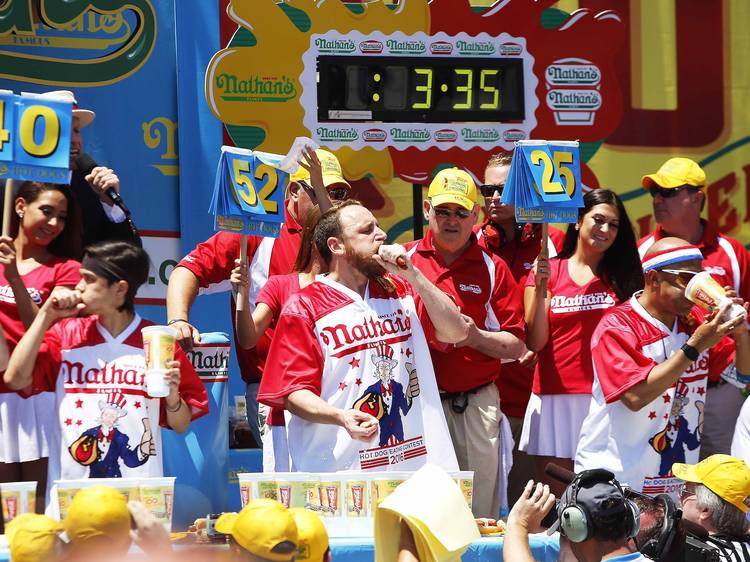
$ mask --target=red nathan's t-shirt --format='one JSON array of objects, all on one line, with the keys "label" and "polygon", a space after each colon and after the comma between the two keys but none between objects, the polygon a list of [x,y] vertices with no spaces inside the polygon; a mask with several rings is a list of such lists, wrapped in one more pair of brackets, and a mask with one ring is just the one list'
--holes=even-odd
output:
[{"label": "red nathan's t-shirt", "polygon": [[[287,275],[275,275],[270,277],[258,296],[256,305],[262,303],[268,306],[272,313],[272,320],[267,331],[275,329],[277,323],[284,305],[291,296],[300,290],[299,278],[299,274],[295,272]],[[283,408],[275,408],[270,408],[268,420],[268,424],[272,426],[281,426],[285,425],[284,412]]]},{"label": "red nathan's t-shirt", "polygon": [[[590,344],[593,333],[606,310],[617,305],[617,300],[612,289],[601,278],[595,277],[582,287],[571,279],[568,269],[569,259],[554,259],[550,262],[550,275],[547,287],[552,296],[548,316],[550,325],[548,342],[538,355],[538,362],[535,370],[532,391],[538,395],[569,394],[590,394],[592,389],[593,373]],[[532,270],[527,278],[526,287],[534,287],[535,276]]]},{"label": "red nathan's t-shirt", "polygon": [[[301,237],[301,228],[287,210],[286,221],[282,226],[280,236],[275,239],[248,235],[247,250],[250,279],[249,302],[255,303],[258,295],[270,276],[275,275],[288,274],[291,270],[298,251]],[[206,288],[209,292],[230,291],[231,287],[229,280],[235,261],[240,255],[240,235],[226,232],[219,232],[206,241],[201,243],[178,263],[178,267],[184,267],[190,270],[197,278],[201,287]],[[260,380],[273,333],[271,329],[267,330],[254,348],[246,350],[241,348],[237,342],[233,299],[230,299],[231,311],[238,363],[243,381],[254,382]]]},{"label": "red nathan's t-shirt", "polygon": [[[407,244],[412,262],[437,288],[450,296],[464,314],[471,317],[478,328],[492,332],[506,331],[525,341],[523,308],[518,296],[518,288],[507,265],[503,260],[481,248],[473,234],[470,245],[455,261],[447,266],[432,244],[432,232],[428,230],[424,239]],[[446,392],[465,392],[495,381],[501,372],[501,361],[469,347],[437,346],[430,343],[430,351],[439,389]]]},{"label": "red nathan's t-shirt", "polygon": [[[72,259],[55,257],[47,263],[40,265],[21,277],[33,302],[38,306],[42,305],[56,286],[74,286],[80,281],[80,263]],[[11,352],[20,340],[26,329],[19,315],[14,294],[9,282],[5,276],[4,268],[0,268],[0,324]],[[5,385],[0,376],[0,393],[13,392]]]}]

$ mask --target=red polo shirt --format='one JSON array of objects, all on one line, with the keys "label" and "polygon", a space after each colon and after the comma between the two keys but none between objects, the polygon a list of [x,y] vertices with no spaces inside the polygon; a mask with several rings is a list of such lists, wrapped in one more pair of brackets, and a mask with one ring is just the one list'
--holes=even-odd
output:
[{"label": "red polo shirt", "polygon": [[[248,236],[247,253],[250,266],[250,283],[249,300],[253,306],[261,290],[270,276],[290,273],[298,252],[301,236],[301,227],[286,209],[285,216],[287,221],[281,226],[280,238],[267,238],[255,236]],[[215,292],[232,290],[229,280],[235,261],[240,255],[240,234],[219,232],[201,244],[181,260],[177,267],[186,267],[197,277],[201,286],[209,292]],[[249,382],[256,382],[260,380],[274,329],[268,328],[254,349],[244,350],[239,345],[236,337],[234,293],[230,300],[232,321],[235,334],[235,347],[242,378]]]},{"label": "red polo shirt", "polygon": [[[507,331],[525,340],[523,309],[519,298],[517,285],[504,261],[481,249],[473,233],[468,247],[459,258],[447,266],[440,254],[433,248],[432,235],[429,229],[424,239],[407,244],[412,263],[442,291],[449,295],[460,308],[462,313],[471,317],[479,328],[490,331]],[[473,389],[494,381],[500,373],[501,362],[469,347],[458,347],[450,346],[448,350],[438,350],[431,345],[430,349],[439,389],[448,392],[461,392]]]},{"label": "red polo shirt", "polygon": [[[486,235],[485,223],[475,227],[479,243],[484,249],[502,258],[508,265],[514,278],[523,289],[526,278],[541,249],[541,225],[529,223],[522,225],[519,236],[513,240],[504,241],[501,232],[497,240]],[[503,363],[503,374],[496,381],[500,394],[503,412],[508,416],[520,418],[524,417],[532,387],[534,371],[520,365],[517,361]],[[548,252],[550,257],[554,257],[562,248],[565,232],[549,225]],[[523,308],[523,294],[522,289],[519,294],[520,304]]]}]

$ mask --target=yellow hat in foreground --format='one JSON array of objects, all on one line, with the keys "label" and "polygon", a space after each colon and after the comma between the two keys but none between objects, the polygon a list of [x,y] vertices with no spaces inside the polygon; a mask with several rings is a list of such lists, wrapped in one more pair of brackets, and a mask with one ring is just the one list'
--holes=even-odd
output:
[{"label": "yellow hat in foreground", "polygon": [[298,536],[298,553],[295,561],[323,562],[325,555],[329,548],[329,538],[324,524],[318,515],[304,508],[291,508],[290,510],[297,526]]},{"label": "yellow hat in foreground", "polygon": [[[323,182],[326,188],[336,184],[343,184],[351,188],[350,184],[344,179],[341,166],[337,157],[332,153],[323,149],[316,149],[315,152],[321,164]],[[290,177],[290,181],[296,182],[303,181],[310,182],[310,174],[307,169],[300,165],[297,170]]]},{"label": "yellow hat in foreground", "polygon": [[433,206],[437,206],[450,203],[457,204],[470,211],[475,207],[477,196],[477,191],[475,183],[472,177],[466,172],[455,167],[440,171],[434,178],[430,184],[428,191],[428,198],[430,198]]},{"label": "yellow hat in foreground", "polygon": [[668,189],[680,187],[686,185],[698,188],[704,188],[706,185],[706,174],[696,162],[688,158],[676,157],[666,161],[656,173],[643,176],[642,181],[642,187],[649,188],[655,186]]},{"label": "yellow hat in foreground", "polygon": [[9,545],[11,559],[15,562],[46,562],[54,560],[58,557],[57,550],[62,543],[58,536],[63,530],[62,524],[44,515],[25,513],[16,517],[6,525],[6,536]]},{"label": "yellow hat in foreground", "polygon": [[224,534],[231,535],[241,547],[256,556],[266,559],[279,562],[290,562],[294,557],[297,551],[298,535],[296,523],[290,511],[277,501],[269,499],[259,499],[250,501],[239,513],[226,513],[220,516],[215,525],[217,531]]},{"label": "yellow hat in foreground", "polygon": [[688,482],[698,483],[704,485],[724,500],[746,513],[750,510],[750,470],[743,460],[725,454],[715,454],[694,465],[675,463],[672,467],[672,472],[676,477]]},{"label": "yellow hat in foreground", "polygon": [[130,537],[131,519],[125,496],[114,488],[102,485],[95,485],[88,488],[84,488],[76,493],[63,524],[68,537],[73,544],[84,544],[88,541],[100,537],[105,537],[116,545],[121,547],[130,543]]}]

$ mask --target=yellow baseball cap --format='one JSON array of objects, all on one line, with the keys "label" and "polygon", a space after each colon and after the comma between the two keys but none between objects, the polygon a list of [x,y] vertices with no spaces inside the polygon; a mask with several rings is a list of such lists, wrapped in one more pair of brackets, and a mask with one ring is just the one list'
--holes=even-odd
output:
[{"label": "yellow baseball cap", "polygon": [[430,198],[433,206],[451,203],[457,204],[471,211],[475,207],[477,190],[473,178],[466,172],[455,167],[440,171],[434,178],[430,184],[428,191],[428,198]]},{"label": "yellow baseball cap", "polygon": [[29,513],[25,513],[16,517],[7,525],[5,530],[10,550],[11,559],[15,562],[44,562],[58,558],[57,549],[62,546],[62,542],[58,535],[63,531],[63,525],[59,522],[44,515]]},{"label": "yellow baseball cap", "polygon": [[750,469],[743,460],[724,454],[715,454],[694,465],[678,463],[673,464],[672,469],[673,475],[685,481],[697,483],[704,485],[724,500],[746,513],[750,510]]},{"label": "yellow baseball cap", "polygon": [[76,493],[63,524],[68,537],[73,544],[83,544],[92,539],[103,537],[121,547],[127,547],[130,543],[131,518],[126,499],[124,495],[112,487],[101,485],[95,485],[88,488],[84,488]]},{"label": "yellow baseball cap", "polygon": [[305,560],[313,562],[323,562],[326,554],[329,548],[329,541],[326,529],[320,517],[316,514],[304,508],[291,508],[289,511],[291,512],[297,525],[298,537],[298,549],[296,561],[300,561]]},{"label": "yellow baseball cap", "polygon": [[270,499],[258,499],[250,501],[239,513],[225,513],[216,521],[215,528],[218,532],[232,536],[241,547],[256,556],[269,560],[280,562],[290,562],[297,553],[298,537],[297,527],[293,516],[281,503]]},{"label": "yellow baseball cap", "polygon": [[656,173],[643,176],[642,181],[642,186],[647,189],[653,186],[656,186],[667,189],[680,187],[686,185],[698,188],[704,188],[706,185],[706,174],[696,162],[688,158],[677,157],[667,160]]},{"label": "yellow baseball cap", "polygon": [[[316,149],[315,152],[321,164],[323,181],[326,188],[336,184],[343,184],[350,188],[350,184],[344,179],[341,167],[338,158],[332,153],[323,149]],[[310,173],[301,164],[297,170],[290,177],[290,181],[296,182],[301,181],[310,182]]]}]

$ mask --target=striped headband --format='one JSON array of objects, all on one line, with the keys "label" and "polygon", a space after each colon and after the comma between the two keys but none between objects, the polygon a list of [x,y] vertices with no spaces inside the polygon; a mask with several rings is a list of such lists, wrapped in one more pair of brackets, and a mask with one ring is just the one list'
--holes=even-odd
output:
[{"label": "striped headband", "polygon": [[695,245],[685,245],[665,250],[646,256],[642,259],[642,265],[644,273],[649,271],[678,263],[697,260],[702,262],[703,256],[700,250]]}]

